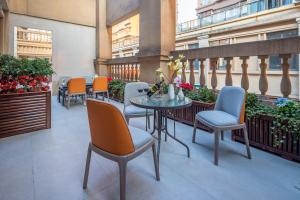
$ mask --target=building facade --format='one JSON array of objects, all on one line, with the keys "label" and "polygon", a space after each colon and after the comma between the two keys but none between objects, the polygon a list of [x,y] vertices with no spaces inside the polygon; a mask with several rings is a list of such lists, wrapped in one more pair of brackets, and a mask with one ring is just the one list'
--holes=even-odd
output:
[{"label": "building facade", "polygon": [[[177,25],[176,44],[176,50],[183,50],[215,46],[276,39],[294,37],[300,35],[300,5],[296,1],[288,0],[265,0],[251,1],[229,0],[218,1],[212,0],[198,0],[198,7],[196,10],[198,18],[194,20]],[[269,95],[280,96],[280,85],[282,69],[281,68],[281,59],[277,56],[270,56],[267,60],[268,67],[267,72],[270,82]],[[299,59],[299,55],[294,55],[289,59],[290,67],[290,75],[293,86],[291,97],[300,98],[300,91]],[[259,78],[260,74],[259,59],[256,57],[250,57],[248,60],[248,71],[251,84],[249,90],[251,92],[259,93]],[[239,58],[233,58],[232,67],[233,85],[240,85],[242,70],[241,66],[242,62]],[[219,81],[219,89],[225,85],[226,67],[226,62],[224,58],[218,59],[218,68],[217,72]],[[207,62],[206,74],[210,81],[211,73],[209,67],[209,62]],[[199,61],[194,63],[196,72],[199,76]],[[196,78],[196,84],[200,80]],[[207,86],[210,87],[209,81]],[[118,53],[116,49],[114,53]],[[126,51],[134,51],[132,49]]]}]

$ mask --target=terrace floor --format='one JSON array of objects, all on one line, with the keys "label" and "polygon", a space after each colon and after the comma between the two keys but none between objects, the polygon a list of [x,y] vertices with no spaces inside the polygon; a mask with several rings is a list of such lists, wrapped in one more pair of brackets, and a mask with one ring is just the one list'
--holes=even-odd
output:
[{"label": "terrace floor", "polygon": [[[300,164],[288,161],[268,153],[252,148],[253,160],[245,159],[245,146],[230,140],[230,134],[220,145],[220,159],[218,168],[213,163],[213,136],[202,131],[197,138],[198,145],[191,142],[192,134],[192,128],[183,124],[177,123],[177,136],[188,144],[191,150],[191,158],[187,158],[185,149],[170,139],[162,144],[160,163],[161,182],[156,182],[154,175],[154,169],[151,151],[147,152],[140,157],[130,162],[128,166],[127,183],[127,200],[138,200],[148,199],[157,200],[211,200],[216,199],[231,200],[290,199],[300,199]],[[90,138],[86,111],[86,107],[80,105],[74,106],[69,110],[63,107],[53,97],[52,110],[52,129],[35,132],[0,140],[0,200],[81,200],[86,199],[97,200],[119,200],[119,183],[118,168],[116,164],[97,155],[92,156],[90,175],[87,191],[82,190],[83,177],[87,148]],[[132,119],[131,125],[144,128],[145,119]],[[123,104],[113,102],[121,109]]]}]

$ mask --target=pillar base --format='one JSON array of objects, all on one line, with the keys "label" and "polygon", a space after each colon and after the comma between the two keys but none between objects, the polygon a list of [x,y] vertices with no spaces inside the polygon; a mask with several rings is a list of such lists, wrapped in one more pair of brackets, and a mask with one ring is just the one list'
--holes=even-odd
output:
[{"label": "pillar base", "polygon": [[97,58],[94,60],[94,64],[95,72],[98,76],[106,76],[106,77],[108,76],[108,72],[106,62],[107,60],[105,59]]},{"label": "pillar base", "polygon": [[169,74],[168,63],[169,61],[168,56],[159,55],[157,56],[153,56],[139,57],[140,69],[140,78],[139,76],[140,81],[145,82],[152,84],[157,82],[159,81],[159,77],[156,71],[157,69],[162,68],[163,72],[168,76]]}]

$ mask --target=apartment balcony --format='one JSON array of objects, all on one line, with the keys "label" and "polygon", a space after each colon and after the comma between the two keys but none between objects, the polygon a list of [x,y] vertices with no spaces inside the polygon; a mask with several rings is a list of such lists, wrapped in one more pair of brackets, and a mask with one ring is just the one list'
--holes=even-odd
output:
[{"label": "apartment balcony", "polygon": [[265,0],[259,0],[253,2],[242,5],[238,4],[236,6],[223,10],[223,9],[212,14],[207,16],[203,16],[198,19],[193,20],[179,24],[177,26],[177,33],[182,33],[205,27],[232,20],[247,16],[253,15],[264,11],[275,9],[280,7],[289,5],[294,3],[294,0],[284,0],[280,5],[280,3],[272,5],[267,5]]}]

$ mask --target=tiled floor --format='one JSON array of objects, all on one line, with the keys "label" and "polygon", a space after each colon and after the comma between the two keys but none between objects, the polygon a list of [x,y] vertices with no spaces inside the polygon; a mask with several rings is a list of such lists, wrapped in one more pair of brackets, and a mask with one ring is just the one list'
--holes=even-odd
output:
[{"label": "tiled floor", "polygon": [[[208,200],[212,199],[229,200],[253,200],[266,199],[279,200],[283,199],[294,200],[300,200],[300,164],[288,161],[276,156],[252,148],[253,159],[249,160],[244,157],[245,149],[243,145],[230,141],[230,135],[220,146],[220,160],[218,168],[213,165],[213,138],[210,134],[199,131],[197,138],[198,144],[191,144],[192,132],[192,127],[177,123],[177,136],[188,144],[191,149],[191,158],[187,158],[185,149],[181,146],[169,139],[167,143],[162,142],[160,165],[161,179],[160,183],[155,180],[151,150],[135,160],[131,161],[128,166],[127,187],[127,199],[132,200],[150,199],[155,200]],[[117,165],[96,155],[92,156],[90,175],[87,191],[82,190],[82,185],[85,161],[89,137],[89,131],[86,111],[86,107],[80,105],[71,107],[69,111],[57,103],[53,97],[52,120],[52,129],[13,137],[0,140],[0,200],[80,200],[84,199],[113,200],[119,199],[119,182]],[[137,127],[144,128],[144,119],[133,119],[130,124]],[[121,104],[115,103],[118,107],[122,108]]]}]

